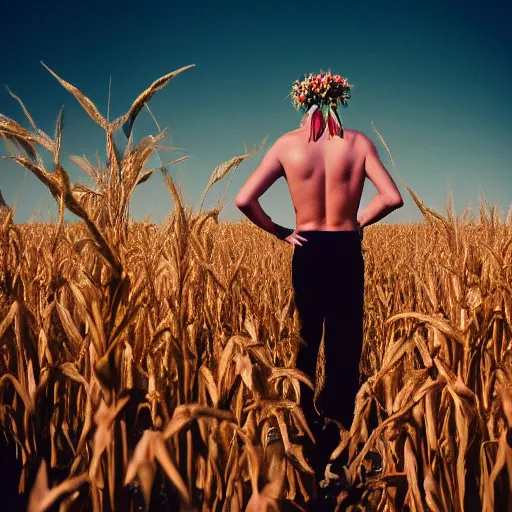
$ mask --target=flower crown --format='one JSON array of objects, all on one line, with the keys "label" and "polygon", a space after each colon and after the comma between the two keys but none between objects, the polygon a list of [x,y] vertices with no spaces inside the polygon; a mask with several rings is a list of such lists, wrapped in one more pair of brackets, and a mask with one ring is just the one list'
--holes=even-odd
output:
[{"label": "flower crown", "polygon": [[320,106],[327,105],[333,108],[337,108],[339,104],[347,107],[347,101],[350,97],[350,89],[352,85],[348,84],[347,80],[339,75],[332,75],[330,70],[326,73],[321,73],[316,75],[310,74],[301,81],[297,80],[293,83],[291,95],[294,107],[298,110],[308,111],[312,105],[316,104]]},{"label": "flower crown", "polygon": [[307,112],[311,115],[310,132],[309,142],[313,139],[315,142],[320,138],[327,126],[330,136],[339,135],[342,139],[344,134],[341,120],[337,112],[337,108],[339,104],[347,107],[347,101],[350,97],[350,89],[352,86],[348,84],[347,80],[339,75],[332,75],[330,70],[326,73],[321,73],[317,75],[310,74],[302,81],[296,80],[293,85],[291,94],[294,107],[298,110],[302,110]]}]

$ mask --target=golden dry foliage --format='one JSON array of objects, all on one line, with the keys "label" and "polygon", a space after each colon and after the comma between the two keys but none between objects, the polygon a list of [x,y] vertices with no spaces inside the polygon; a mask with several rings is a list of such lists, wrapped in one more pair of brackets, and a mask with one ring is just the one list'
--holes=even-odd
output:
[{"label": "golden dry foliage", "polygon": [[[115,146],[113,133],[126,123],[130,125],[153,93],[186,67],[158,80],[135,101],[126,116],[107,122],[88,98],[57,76],[106,133],[107,165],[94,165],[84,157],[74,158],[96,183],[95,190],[71,182],[60,160],[61,115],[54,139],[38,129],[26,111],[32,130],[0,115],[0,133],[14,161],[32,171],[47,186],[61,206],[58,224],[15,226],[10,211],[0,225],[0,422],[3,435],[16,445],[23,464],[19,491],[31,491],[29,510],[42,511],[60,503],[60,510],[200,510],[205,511],[279,510],[284,505],[306,511],[310,493],[311,469],[303,456],[301,438],[312,435],[299,406],[300,382],[313,385],[294,365],[299,341],[299,324],[291,284],[292,248],[246,222],[218,223],[221,208],[195,213],[185,205],[169,173],[163,169],[174,204],[173,212],[161,226],[129,221],[129,200],[136,186],[150,177],[147,162],[164,135],[148,136],[134,146],[132,135],[122,156]],[[512,425],[511,313],[512,221],[481,205],[479,222],[454,216],[452,204],[445,217],[429,209],[409,190],[424,215],[423,224],[377,225],[365,229],[365,342],[361,368],[365,378],[357,398],[355,418],[349,436],[344,432],[333,457],[346,448],[350,454],[347,476],[354,491],[339,495],[339,510],[412,510],[456,511],[481,509],[487,512],[509,508],[512,473],[511,429]],[[252,154],[256,148],[215,168],[204,192]],[[381,476],[364,478],[367,451],[379,451],[384,462]],[[39,149],[52,152],[55,170],[46,171]],[[65,225],[63,217],[65,207],[80,217],[83,222]],[[268,444],[268,430],[278,428],[281,440]]]}]

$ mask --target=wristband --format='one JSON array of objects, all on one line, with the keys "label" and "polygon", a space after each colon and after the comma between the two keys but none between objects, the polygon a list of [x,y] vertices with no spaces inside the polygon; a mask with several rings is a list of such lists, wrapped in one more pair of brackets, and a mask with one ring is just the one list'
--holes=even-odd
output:
[{"label": "wristband", "polygon": [[281,240],[285,240],[288,236],[292,234],[294,230],[289,228],[284,227],[277,224],[275,224],[275,233],[274,233],[277,238]]}]

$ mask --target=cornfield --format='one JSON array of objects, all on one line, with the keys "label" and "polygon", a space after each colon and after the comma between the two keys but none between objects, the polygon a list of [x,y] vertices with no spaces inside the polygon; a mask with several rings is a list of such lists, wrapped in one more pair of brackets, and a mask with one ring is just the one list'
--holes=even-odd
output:
[{"label": "cornfield", "polygon": [[[0,114],[0,133],[12,161],[31,171],[47,186],[59,205],[58,223],[15,225],[12,210],[6,213],[0,226],[0,423],[3,440],[14,448],[22,464],[18,491],[29,494],[28,510],[178,510],[225,511],[308,510],[313,476],[299,441],[312,434],[299,406],[301,386],[314,384],[294,367],[300,336],[291,283],[292,248],[246,222],[218,222],[223,205],[202,212],[203,200],[211,187],[231,173],[260,146],[214,168],[197,212],[188,207],[165,166],[161,167],[174,207],[161,226],[131,221],[128,202],[136,187],[150,178],[155,169],[146,168],[151,155],[162,148],[163,131],[134,143],[131,127],[151,96],[190,65],[158,79],[136,99],[127,114],[113,121],[106,120],[85,95],[50,71],[106,132],[106,163],[93,164],[84,156],[71,158],[93,179],[95,189],[71,181],[60,159],[62,111],[53,138],[38,128],[17,96],[31,129]],[[363,378],[350,431],[342,430],[333,458],[348,449],[347,479],[351,487],[339,495],[337,510],[420,511],[512,510],[512,365],[512,211],[504,221],[500,211],[481,202],[476,222],[467,210],[458,218],[451,203],[443,215],[424,205],[418,195],[406,187],[423,215],[423,223],[367,227],[363,244],[365,264],[365,334],[361,371]],[[364,476],[370,450],[381,455],[383,471],[372,479]],[[128,125],[128,142],[123,152],[114,144],[114,132]],[[41,152],[51,152],[54,168],[46,171]],[[82,220],[73,224],[63,222],[66,208]],[[269,432],[278,430],[279,439],[269,443]]]}]

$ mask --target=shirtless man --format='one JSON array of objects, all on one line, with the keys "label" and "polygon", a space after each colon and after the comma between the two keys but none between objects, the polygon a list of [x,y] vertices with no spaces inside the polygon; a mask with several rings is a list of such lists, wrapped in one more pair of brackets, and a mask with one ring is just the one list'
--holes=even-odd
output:
[{"label": "shirtless man", "polygon": [[[399,190],[381,161],[374,145],[369,138],[360,132],[344,129],[344,137],[329,138],[327,129],[315,144],[308,142],[311,118],[307,114],[304,126],[281,136],[267,153],[260,164],[247,180],[235,198],[235,204],[257,226],[276,235],[276,225],[262,209],[258,200],[278,178],[284,177],[288,184],[296,216],[296,227],[294,232],[285,239],[289,244],[299,245],[307,240],[297,233],[309,230],[336,231],[361,229],[382,219],[404,204]],[[366,177],[374,184],[378,192],[368,206],[358,211]]]},{"label": "shirtless man", "polygon": [[[401,194],[381,161],[373,143],[361,132],[343,129],[337,113],[333,115],[339,122],[330,124],[321,117],[326,111],[315,104],[308,110],[302,127],[285,134],[277,140],[236,196],[235,204],[256,225],[293,245],[292,278],[295,305],[299,314],[301,326],[300,335],[305,344],[300,347],[295,366],[315,381],[317,357],[324,326],[325,384],[320,396],[322,415],[320,419],[313,406],[313,392],[306,386],[301,394],[301,405],[317,442],[315,449],[307,455],[315,470],[318,484],[324,477],[324,471],[330,455],[339,442],[339,431],[332,422],[325,423],[325,418],[333,419],[349,430],[353,419],[355,396],[359,388],[359,363],[363,340],[364,278],[364,262],[361,251],[362,229],[386,216],[403,205]],[[287,181],[296,215],[296,230],[291,230],[275,224],[260,206],[258,198],[282,175]],[[366,177],[374,184],[378,192],[366,208],[358,210]]]}]

